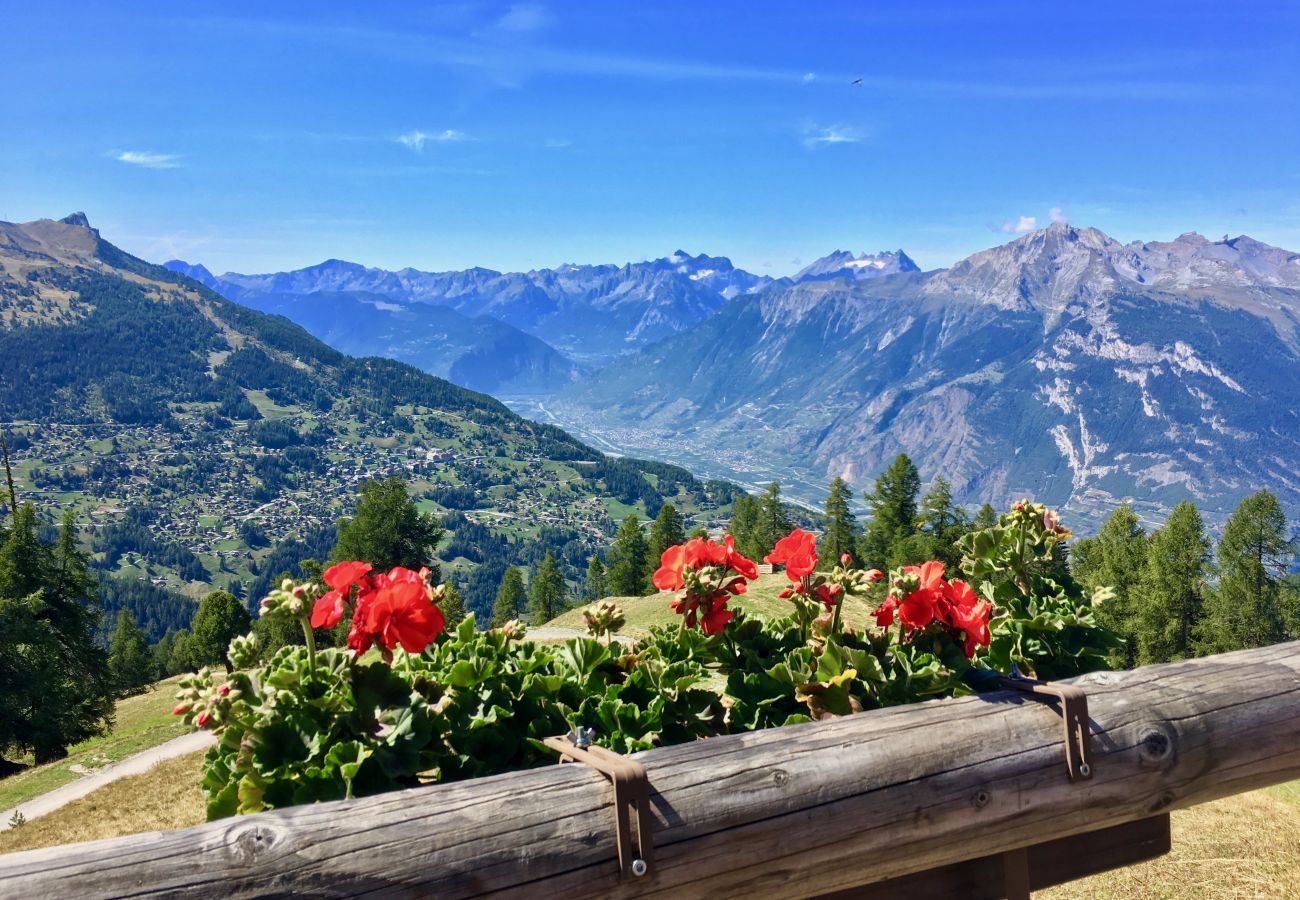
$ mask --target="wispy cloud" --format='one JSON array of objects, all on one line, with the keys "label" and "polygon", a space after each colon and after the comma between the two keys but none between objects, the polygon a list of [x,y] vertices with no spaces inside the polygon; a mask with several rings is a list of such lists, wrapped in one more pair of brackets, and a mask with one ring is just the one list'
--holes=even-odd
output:
[{"label": "wispy cloud", "polygon": [[827,145],[859,143],[863,138],[861,133],[858,129],[845,125],[838,124],[824,127],[810,126],[805,128],[803,143],[808,149],[815,149],[820,146]]},{"label": "wispy cloud", "polygon": [[128,164],[145,168],[158,169],[165,169],[178,168],[181,164],[179,155],[139,151],[125,151],[112,155],[115,160]]},{"label": "wispy cloud", "polygon": [[1033,216],[1028,216],[1020,215],[1016,221],[1006,220],[998,226],[992,227],[991,230],[1007,234],[1023,234],[1037,229],[1037,218]]},{"label": "wispy cloud", "polygon": [[496,27],[504,31],[517,32],[529,32],[541,30],[549,26],[552,22],[552,18],[549,12],[543,5],[536,3],[519,3],[513,5],[496,21]]},{"label": "wispy cloud", "polygon": [[1051,223],[1058,224],[1069,224],[1069,215],[1061,207],[1052,207],[1049,211],[1049,219]]},{"label": "wispy cloud", "polygon": [[800,80],[802,84],[809,84],[815,81],[817,77],[816,73],[810,71],[805,73]]},{"label": "wispy cloud", "polygon": [[459,142],[473,139],[463,132],[452,129],[447,129],[438,133],[426,133],[422,131],[416,130],[403,134],[394,139],[398,143],[403,145],[416,152],[422,151],[426,142]]}]

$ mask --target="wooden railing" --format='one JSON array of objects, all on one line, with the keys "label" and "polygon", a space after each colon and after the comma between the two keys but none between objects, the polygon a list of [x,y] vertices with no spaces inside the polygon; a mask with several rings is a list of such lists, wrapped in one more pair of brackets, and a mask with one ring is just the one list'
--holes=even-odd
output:
[{"label": "wooden railing", "polygon": [[[1067,776],[1058,710],[1020,693],[1001,693],[911,705],[818,723],[723,737],[636,754],[649,772],[656,865],[646,878],[619,878],[609,782],[583,765],[566,765],[230,819],[186,829],[0,856],[0,894],[15,897],[187,896],[228,898],[266,895],[467,897],[501,892],[534,898],[640,897],[780,898],[826,894],[935,871],[974,873],[972,862],[1033,847],[1035,888],[1054,857],[1073,864],[1074,875],[1092,870],[1060,840],[1091,832],[1096,854],[1130,841],[1113,829],[1209,800],[1300,777],[1300,647],[1300,642],[1077,680],[1088,696],[1092,747],[1091,778],[1072,783]],[[1147,842],[1157,847],[1162,837],[1148,828]]]}]

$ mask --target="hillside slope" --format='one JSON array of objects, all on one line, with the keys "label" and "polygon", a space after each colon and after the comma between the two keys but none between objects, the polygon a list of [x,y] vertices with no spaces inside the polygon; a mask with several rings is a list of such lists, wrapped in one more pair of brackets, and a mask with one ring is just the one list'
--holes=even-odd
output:
[{"label": "hillside slope", "polygon": [[332,543],[332,525],[352,504],[361,481],[400,474],[426,509],[452,515],[453,533],[442,551],[476,606],[487,603],[505,564],[535,562],[543,548],[555,550],[572,578],[628,511],[652,516],[667,497],[704,522],[728,488],[707,487],[673,466],[608,459],[557,428],[524,420],[497,401],[388,359],[347,357],[290,322],[231,302],[189,278],[131,257],[107,242],[78,214],[56,222],[0,223],[0,419],[11,436],[21,499],[34,499],[50,511],[72,505],[90,529],[100,569],[197,595],[214,585],[249,591],[306,555],[320,559]]}]

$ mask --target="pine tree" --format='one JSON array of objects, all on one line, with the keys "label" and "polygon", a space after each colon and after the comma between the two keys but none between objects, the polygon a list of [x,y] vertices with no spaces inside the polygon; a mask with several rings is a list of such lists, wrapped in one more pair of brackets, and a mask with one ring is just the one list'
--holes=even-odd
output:
[{"label": "pine tree", "polygon": [[137,627],[130,612],[124,608],[119,610],[115,628],[110,637],[108,661],[109,670],[117,695],[123,697],[139,693],[154,680],[154,662],[143,631]]},{"label": "pine tree", "polygon": [[539,566],[533,574],[529,587],[529,611],[533,626],[540,626],[554,618],[564,609],[567,589],[566,583],[552,552],[548,550]]},{"label": "pine tree", "polygon": [[732,514],[729,525],[729,532],[734,539],[736,548],[743,555],[756,561],[769,551],[762,547],[759,532],[759,504],[757,499],[747,494],[742,494],[733,500]]},{"label": "pine tree", "polygon": [[230,641],[235,637],[247,634],[251,626],[251,617],[242,602],[226,591],[212,591],[202,600],[191,625],[192,631],[190,651],[193,662],[199,666],[222,663],[228,672],[233,671],[226,654]]},{"label": "pine tree", "polygon": [[[923,557],[942,561],[951,569],[955,569],[960,561],[961,555],[956,546],[957,542],[969,529],[970,525],[966,511],[953,502],[951,483],[941,476],[936,476],[927,492],[921,499],[919,515],[919,531],[927,537],[928,551]],[[923,562],[925,558],[905,560],[909,563]]]},{"label": "pine tree", "polygon": [[641,596],[647,594],[650,588],[651,563],[646,540],[641,530],[638,517],[630,513],[623,521],[607,554],[607,587],[611,594],[617,596]]},{"label": "pine tree", "polygon": [[1099,622],[1124,638],[1125,646],[1119,650],[1119,663],[1122,668],[1131,668],[1137,661],[1136,587],[1143,571],[1148,549],[1148,536],[1128,502],[1124,502],[1112,512],[1094,537],[1077,541],[1070,549],[1070,571],[1089,595],[1100,588],[1110,588],[1111,596],[1102,602],[1097,611]]},{"label": "pine tree", "polygon": [[986,530],[995,526],[998,521],[998,514],[994,507],[988,503],[983,503],[970,523],[970,530],[975,531]]},{"label": "pine tree", "polygon": [[168,661],[175,643],[176,634],[175,630],[168,630],[160,640],[150,648],[150,652],[153,671],[153,680],[159,680],[167,677],[172,674],[168,668]]},{"label": "pine tree", "polygon": [[906,454],[899,454],[886,470],[876,479],[873,490],[863,495],[871,508],[871,516],[860,544],[860,555],[864,564],[884,569],[896,564],[897,557],[909,555],[903,542],[917,533],[917,499],[920,489],[920,476],[915,466]]},{"label": "pine tree", "polygon": [[491,626],[499,627],[512,620],[520,618],[525,604],[526,594],[521,572],[518,567],[510,566],[505,570],[494,601]]},{"label": "pine tree", "polygon": [[584,601],[593,602],[602,599],[607,596],[606,573],[605,567],[599,556],[594,555],[590,558],[584,585]]},{"label": "pine tree", "polygon": [[448,630],[454,629],[469,615],[462,599],[454,584],[447,582],[443,586],[444,590],[443,599],[438,605],[443,615]]},{"label": "pine tree", "polygon": [[665,503],[660,509],[651,529],[649,544],[649,556],[653,565],[657,565],[664,550],[671,546],[683,543],[685,539],[684,524],[681,516],[673,504]]},{"label": "pine tree", "polygon": [[68,746],[103,732],[111,724],[114,692],[104,651],[94,644],[93,635],[99,623],[98,588],[76,543],[74,515],[65,512],[57,539],[52,546],[41,542],[36,508],[24,503],[17,509],[0,549],[0,599],[4,604],[5,625],[0,626],[0,659],[4,660],[0,683],[0,751],[10,747],[32,751],[38,764],[63,757]]},{"label": "pine tree", "polygon": [[1287,600],[1284,596],[1285,578],[1295,558],[1295,548],[1288,539],[1286,517],[1275,495],[1265,489],[1243,499],[1226,523],[1218,545],[1219,585],[1207,598],[1197,648],[1204,654],[1265,646],[1285,640],[1287,633]]},{"label": "pine tree", "polygon": [[856,562],[857,546],[857,528],[856,519],[849,506],[853,491],[842,477],[836,477],[831,483],[828,495],[824,505],[825,523],[825,532],[818,552],[824,565],[829,566],[839,565],[842,555],[848,553]]},{"label": "pine tree", "polygon": [[182,629],[175,634],[171,650],[166,661],[167,673],[173,675],[191,672],[198,668],[192,652],[192,635],[188,629]]},{"label": "pine tree", "polygon": [[755,539],[758,545],[755,549],[755,555],[749,558],[757,560],[770,553],[778,541],[789,533],[793,526],[781,500],[780,484],[772,481],[758,498],[758,524]]},{"label": "pine tree", "polygon": [[1210,558],[1210,544],[1199,512],[1193,504],[1185,500],[1175,507],[1162,527],[1151,535],[1144,565],[1135,589],[1132,594],[1137,643],[1137,662],[1142,665],[1187,658],[1193,655],[1195,639],[1203,617]]},{"label": "pine tree", "polygon": [[359,500],[354,517],[339,524],[337,543],[330,555],[331,561],[358,560],[371,563],[376,570],[385,571],[396,566],[418,569],[425,566],[436,568],[435,551],[445,532],[429,513],[421,513],[408,495],[406,486],[400,478],[391,477],[383,481],[368,481],[361,487]]}]

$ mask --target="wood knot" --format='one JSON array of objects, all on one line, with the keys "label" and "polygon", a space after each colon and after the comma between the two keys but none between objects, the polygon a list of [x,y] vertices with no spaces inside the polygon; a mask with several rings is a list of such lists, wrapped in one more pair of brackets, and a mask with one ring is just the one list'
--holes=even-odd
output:
[{"label": "wood knot", "polygon": [[258,862],[278,843],[276,831],[261,824],[250,823],[238,825],[228,831],[226,839],[226,847],[232,863],[236,865],[251,866]]},{"label": "wood knot", "polygon": [[1163,791],[1149,809],[1150,813],[1158,813],[1168,808],[1175,802],[1176,798],[1172,791]]},{"label": "wood knot", "polygon": [[789,775],[785,770],[779,769],[774,769],[771,774],[771,778],[774,785],[781,787],[785,785],[789,780]]},{"label": "wood knot", "polygon": [[981,809],[988,805],[991,799],[990,793],[985,789],[980,789],[973,794],[970,801],[973,807],[977,809]]},{"label": "wood knot", "polygon": [[1176,735],[1167,723],[1154,723],[1142,727],[1139,732],[1141,736],[1137,744],[1137,750],[1140,762],[1147,765],[1169,765],[1175,755]]}]

